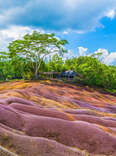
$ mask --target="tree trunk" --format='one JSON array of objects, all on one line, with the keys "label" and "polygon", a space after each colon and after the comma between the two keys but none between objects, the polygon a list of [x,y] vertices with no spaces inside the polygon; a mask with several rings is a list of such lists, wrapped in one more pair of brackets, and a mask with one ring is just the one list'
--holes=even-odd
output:
[{"label": "tree trunk", "polygon": [[38,80],[39,78],[38,71],[36,71],[35,74],[35,80]]}]

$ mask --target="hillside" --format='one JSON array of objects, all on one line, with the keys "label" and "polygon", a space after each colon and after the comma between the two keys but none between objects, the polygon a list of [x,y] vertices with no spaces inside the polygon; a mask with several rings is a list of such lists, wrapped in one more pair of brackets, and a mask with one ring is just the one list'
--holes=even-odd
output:
[{"label": "hillside", "polygon": [[23,81],[15,82],[8,82],[0,84],[0,156],[64,156],[98,156],[103,155],[116,156],[116,96],[106,93],[104,93],[92,88],[63,83],[64,82],[46,81],[35,82]]}]

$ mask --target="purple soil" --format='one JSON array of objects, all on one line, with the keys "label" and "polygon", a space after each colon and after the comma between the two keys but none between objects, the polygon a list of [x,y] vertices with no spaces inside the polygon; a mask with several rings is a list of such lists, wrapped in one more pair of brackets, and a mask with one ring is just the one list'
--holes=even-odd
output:
[{"label": "purple soil", "polygon": [[25,156],[83,156],[85,155],[84,152],[80,152],[79,150],[63,145],[55,141],[48,139],[40,137],[33,137],[27,136],[23,134],[22,134],[17,131],[16,130],[7,128],[6,126],[0,125],[0,143],[3,147],[7,147],[7,149],[9,149],[13,152],[18,154],[16,155]]},{"label": "purple soil", "polygon": [[[93,104],[93,93],[86,90],[84,94],[84,87],[82,90],[72,86],[65,85],[61,85],[56,86],[55,84],[51,85],[47,85],[36,83],[35,86],[28,87],[21,89],[15,89],[12,93],[12,89],[1,92],[0,99],[0,145],[6,148],[20,156],[36,156],[40,155],[45,156],[87,156],[83,151],[84,149],[93,156],[96,154],[98,155],[102,154],[107,155],[116,155],[116,121],[115,106],[116,98],[107,95],[106,100],[104,100],[106,95],[101,95],[100,97],[101,93],[95,93],[99,102],[95,101]],[[13,96],[8,96],[8,93],[10,93]],[[112,104],[108,103],[109,98]],[[45,104],[41,103],[42,99]],[[88,93],[88,97],[86,96],[86,92]],[[81,100],[75,98],[79,98],[80,95]],[[102,100],[101,96],[105,96]],[[92,99],[92,102],[88,100],[88,99]],[[79,92],[78,97],[77,95],[77,91]],[[52,103],[57,105],[55,107]],[[19,97],[15,95],[21,95]],[[101,105],[99,104],[101,99]]]}]

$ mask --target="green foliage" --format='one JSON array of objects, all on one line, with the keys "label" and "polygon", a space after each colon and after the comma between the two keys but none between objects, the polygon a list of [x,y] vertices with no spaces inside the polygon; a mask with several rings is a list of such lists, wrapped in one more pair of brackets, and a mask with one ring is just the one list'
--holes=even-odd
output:
[{"label": "green foliage", "polygon": [[72,59],[66,60],[65,65],[69,68],[74,70],[77,74],[77,81],[78,81],[84,84],[91,86],[97,86],[105,88],[107,88],[112,89],[110,88],[116,89],[116,67],[114,66],[108,66],[104,64],[101,63],[97,58],[86,56],[82,56],[78,58],[74,58]]},{"label": "green foliage", "polygon": [[63,71],[63,67],[64,61],[63,61],[61,56],[60,58],[58,54],[56,54],[51,58],[50,59],[47,65],[48,69],[48,71],[54,71],[59,72]]}]

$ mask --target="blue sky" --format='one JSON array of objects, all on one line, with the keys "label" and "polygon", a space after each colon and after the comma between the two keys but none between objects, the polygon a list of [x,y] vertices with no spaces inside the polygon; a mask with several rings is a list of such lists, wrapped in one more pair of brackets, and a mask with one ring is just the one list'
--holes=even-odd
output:
[{"label": "blue sky", "polygon": [[99,51],[103,53],[103,62],[109,65],[112,64],[116,64],[116,0],[27,0],[22,0],[18,1],[14,0],[0,0],[0,50],[6,50],[8,43],[15,39],[20,38],[26,33],[30,33],[35,29],[42,32],[55,32],[58,37],[69,40],[69,45],[66,46],[70,51],[67,57],[72,56],[88,55],[91,53],[99,52]]}]

